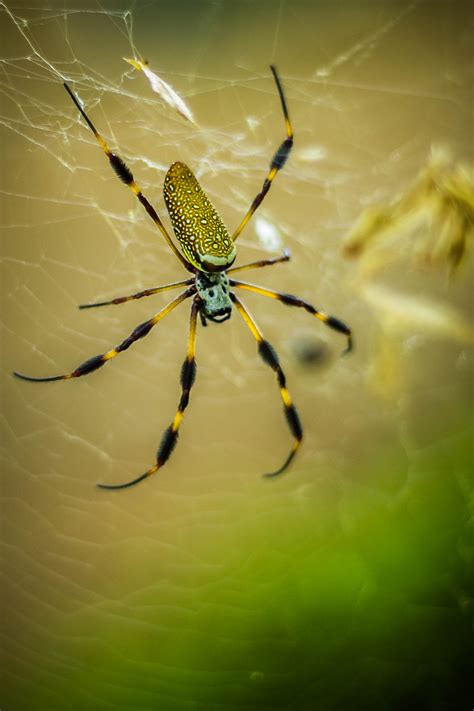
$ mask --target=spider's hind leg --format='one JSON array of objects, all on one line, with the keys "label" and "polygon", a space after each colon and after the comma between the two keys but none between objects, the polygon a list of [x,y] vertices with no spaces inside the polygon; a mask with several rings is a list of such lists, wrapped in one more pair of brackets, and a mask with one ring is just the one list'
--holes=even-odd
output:
[{"label": "spider's hind leg", "polygon": [[263,259],[242,265],[237,266],[227,270],[227,274],[245,270],[264,267],[280,263],[289,261],[291,258],[291,253],[289,249],[285,248],[282,256],[268,259]]},{"label": "spider's hind leg", "polygon": [[256,196],[246,214],[239,225],[231,236],[231,240],[236,240],[264,199],[270,188],[277,174],[284,166],[290,154],[293,145],[294,137],[282,84],[275,66],[271,65],[271,69],[277,88],[280,99],[285,125],[286,137],[277,149],[271,161],[269,170],[266,176],[260,191]]},{"label": "spider's hind leg", "polygon": [[164,285],[143,290],[139,292],[130,295],[117,297],[110,300],[100,302],[81,304],[77,307],[80,309],[87,309],[110,305],[116,305],[159,293],[185,285],[190,286],[195,279],[191,278],[190,279],[179,281]]}]

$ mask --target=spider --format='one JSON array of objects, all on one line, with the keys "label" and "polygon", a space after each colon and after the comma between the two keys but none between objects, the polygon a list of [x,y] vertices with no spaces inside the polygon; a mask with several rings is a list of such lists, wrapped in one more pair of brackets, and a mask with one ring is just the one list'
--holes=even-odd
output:
[{"label": "spider", "polygon": [[173,163],[166,174],[164,182],[164,198],[175,235],[182,249],[182,254],[177,248],[157,213],[137,184],[131,171],[120,157],[110,149],[103,136],[99,133],[69,86],[64,82],[64,87],[105,154],[119,179],[131,190],[150,216],[177,258],[192,276],[187,279],[151,288],[126,296],[121,296],[108,301],[79,305],[83,309],[123,303],[181,287],[186,288],[151,318],[137,326],[125,340],[107,352],[89,358],[70,373],[48,377],[34,377],[15,372],[15,376],[26,381],[43,382],[74,379],[93,372],[143,338],[167,315],[188,298],[192,298],[187,353],[181,369],[181,383],[182,393],[174,419],[164,433],[156,455],[156,462],[143,474],[125,483],[96,485],[104,489],[123,489],[139,483],[161,469],[169,458],[176,444],[180,427],[196,375],[195,349],[197,318],[199,314],[203,327],[209,322],[221,323],[230,318],[234,305],[258,344],[258,352],[263,360],[275,373],[289,429],[293,438],[293,445],[286,459],[280,468],[263,476],[274,477],[287,470],[301,444],[303,432],[299,417],[286,384],[286,380],[277,355],[234,289],[245,290],[278,300],[287,305],[302,308],[327,325],[347,337],[346,353],[352,346],[351,331],[342,321],[326,314],[300,298],[235,279],[236,272],[272,265],[290,260],[290,253],[286,250],[280,257],[256,261],[232,268],[236,255],[235,242],[267,194],[275,177],[287,160],[293,145],[293,132],[283,88],[276,68],[272,64],[271,69],[279,96],[287,135],[271,159],[270,167],[262,186],[239,225],[231,235],[188,166],[181,162]]}]

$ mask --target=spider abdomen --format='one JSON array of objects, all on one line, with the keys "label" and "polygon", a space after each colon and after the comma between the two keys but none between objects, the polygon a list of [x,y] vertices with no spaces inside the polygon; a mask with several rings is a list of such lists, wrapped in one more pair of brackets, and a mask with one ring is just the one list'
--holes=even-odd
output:
[{"label": "spider abdomen", "polygon": [[175,162],[170,167],[165,178],[163,190],[165,201],[174,231],[186,257],[198,270],[208,272],[216,272],[228,269],[235,259],[236,251],[235,246],[221,218],[204,192],[196,178],[186,164],[179,162]]}]

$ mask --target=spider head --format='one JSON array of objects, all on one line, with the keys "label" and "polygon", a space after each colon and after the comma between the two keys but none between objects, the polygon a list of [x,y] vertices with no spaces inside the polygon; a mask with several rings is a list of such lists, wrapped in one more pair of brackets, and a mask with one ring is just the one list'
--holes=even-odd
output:
[{"label": "spider head", "polygon": [[221,322],[227,320],[230,316],[232,308],[232,304],[229,294],[229,281],[225,272],[221,272],[209,273],[200,271],[196,273],[195,282],[198,293],[202,301],[202,311],[205,317],[215,322]]}]

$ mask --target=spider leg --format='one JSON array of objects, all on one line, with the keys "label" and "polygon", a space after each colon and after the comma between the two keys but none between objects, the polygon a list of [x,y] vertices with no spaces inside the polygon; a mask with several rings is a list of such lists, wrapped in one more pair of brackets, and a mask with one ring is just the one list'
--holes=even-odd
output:
[{"label": "spider leg", "polygon": [[260,260],[232,268],[227,270],[227,274],[254,268],[259,268],[283,262],[289,261],[291,257],[291,252],[287,249],[285,249],[283,255],[279,257],[267,259]]},{"label": "spider leg", "polygon": [[176,282],[164,285],[158,287],[150,288],[128,296],[117,297],[111,300],[107,301],[79,305],[78,309],[85,309],[114,304],[121,304],[133,300],[138,299],[182,286],[191,285],[195,279],[191,278],[189,279]]},{"label": "spider leg", "polygon": [[136,478],[123,484],[97,484],[98,487],[104,489],[122,489],[130,487],[140,482],[151,475],[157,472],[166,462],[170,456],[176,445],[180,426],[184,415],[184,412],[189,402],[190,391],[194,382],[196,374],[195,348],[196,338],[196,334],[197,314],[200,309],[200,300],[198,296],[193,301],[191,312],[187,351],[187,355],[182,365],[180,381],[181,381],[182,393],[176,414],[171,424],[165,431],[162,437],[156,456],[156,463],[145,472]]},{"label": "spider leg", "polygon": [[119,155],[112,152],[105,140],[95,127],[80,104],[77,98],[68,85],[64,83],[65,88],[86,123],[94,135],[109,161],[118,178],[126,185],[130,188],[163,235],[170,248],[188,271],[194,272],[195,270],[179,251],[172,240],[165,227],[154,208],[148,201],[135,181],[131,171]]},{"label": "spider leg", "polygon": [[284,472],[290,464],[296,453],[302,441],[303,432],[300,420],[290,394],[286,386],[286,379],[279,363],[278,356],[269,342],[264,339],[263,335],[247,309],[232,291],[229,295],[255,339],[257,340],[259,353],[263,361],[273,369],[276,374],[281,397],[289,428],[294,438],[294,443],[289,455],[281,467],[274,472],[263,474],[267,477],[274,477]]},{"label": "spider leg", "polygon": [[192,286],[178,296],[154,316],[150,319],[137,326],[129,336],[117,346],[106,353],[97,355],[90,358],[81,364],[73,371],[66,374],[55,376],[40,378],[24,375],[18,372],[12,373],[17,377],[24,380],[36,382],[47,382],[61,380],[67,380],[89,374],[101,367],[108,361],[127,349],[136,341],[146,336],[154,326],[177,306],[190,296],[195,293],[195,287]]},{"label": "spider leg", "polygon": [[274,299],[291,306],[301,307],[320,320],[334,330],[344,334],[347,338],[347,346],[343,353],[345,354],[351,351],[353,346],[353,340],[350,328],[340,320],[317,309],[307,302],[293,295],[283,293],[268,289],[255,285],[230,279],[229,282],[231,286],[250,291]]},{"label": "spider leg", "polygon": [[287,137],[281,144],[275,153],[270,164],[270,168],[260,191],[254,199],[248,211],[239,225],[231,236],[234,241],[243,230],[267,194],[275,177],[278,172],[284,165],[289,155],[293,145],[293,131],[281,82],[275,66],[271,65],[271,69],[276,84],[280,99],[284,118]]}]

